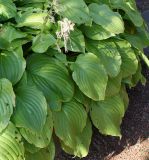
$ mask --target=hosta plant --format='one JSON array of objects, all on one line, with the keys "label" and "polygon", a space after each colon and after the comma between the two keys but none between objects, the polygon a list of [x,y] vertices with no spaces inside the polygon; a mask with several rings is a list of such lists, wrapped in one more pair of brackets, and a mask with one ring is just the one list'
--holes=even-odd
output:
[{"label": "hosta plant", "polygon": [[55,148],[61,146],[64,151],[72,155],[79,157],[85,157],[88,153],[92,135],[92,128],[93,124],[103,135],[121,136],[120,126],[128,105],[128,96],[126,91],[126,87],[134,87],[140,80],[144,85],[145,79],[141,72],[141,59],[143,59],[149,67],[149,61],[143,52],[143,48],[149,45],[149,36],[145,22],[138,11],[134,0],[0,0],[0,160],[53,160],[55,155]]}]

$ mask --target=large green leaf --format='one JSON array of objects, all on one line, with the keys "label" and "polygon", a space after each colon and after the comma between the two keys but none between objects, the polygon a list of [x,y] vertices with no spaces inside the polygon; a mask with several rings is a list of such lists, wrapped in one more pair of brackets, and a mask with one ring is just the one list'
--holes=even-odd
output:
[{"label": "large green leaf", "polygon": [[28,81],[30,81],[30,83],[33,83],[43,92],[47,99],[48,103],[49,103],[53,106],[52,109],[54,109],[54,107],[51,103],[51,100],[56,106],[56,111],[58,107],[59,109],[57,110],[59,110],[62,102],[70,101],[73,96],[74,92],[74,88],[73,83],[69,75],[68,71],[64,65],[59,61],[55,59],[48,56],[41,54],[37,54],[39,55],[34,55],[29,58],[28,60],[27,67],[27,71]]},{"label": "large green leaf", "polygon": [[120,125],[122,121],[122,119],[124,115],[125,110],[123,102],[120,96],[118,95],[115,96],[107,99],[106,99],[103,101],[96,102],[92,101],[90,115],[91,113],[91,118],[95,127],[97,127],[102,134],[116,136],[121,136],[120,129]]},{"label": "large green leaf", "polygon": [[6,128],[9,122],[11,116],[13,112],[13,108],[15,107],[15,95],[13,91],[12,84],[6,79],[0,79],[0,133]]},{"label": "large green leaf", "polygon": [[128,1],[120,0],[110,0],[110,4],[113,8],[117,9],[121,9],[125,11],[125,12],[129,17],[133,23],[137,26],[142,26],[143,24],[143,19],[141,15],[137,9],[136,4],[134,0],[126,0]]},{"label": "large green leaf", "polygon": [[44,126],[46,121],[47,111],[47,105],[46,100],[42,93],[34,87],[32,86],[21,86],[16,89],[16,109],[14,113],[13,120],[13,121],[17,127],[24,128],[29,130],[32,132],[41,132]]},{"label": "large green leaf", "polygon": [[10,25],[5,25],[1,28],[0,33],[0,37],[4,39],[9,43],[10,43],[15,40],[18,39],[20,39],[25,37],[28,35],[26,33],[22,32],[21,31],[16,29],[14,26]]},{"label": "large green leaf", "polygon": [[55,7],[55,11],[61,16],[65,18],[67,18],[73,22],[79,24],[80,24],[90,21],[89,12],[89,10],[87,6],[83,0],[68,0],[70,1],[66,0],[59,0],[61,1],[56,1]]},{"label": "large green leaf", "polygon": [[121,71],[120,74],[117,74],[119,75],[113,78],[111,78],[109,77],[106,90],[106,97],[111,97],[119,93],[119,92],[121,88],[122,76]]},{"label": "large green leaf", "polygon": [[84,54],[85,50],[85,42],[84,37],[81,31],[77,29],[76,28],[73,32],[72,30],[69,36],[69,39],[67,45],[67,47],[69,51],[78,52],[83,52]]},{"label": "large green leaf", "polygon": [[63,103],[61,111],[57,112],[53,112],[54,127],[56,135],[60,138],[60,140],[64,141],[67,146],[72,147],[76,144],[74,144],[76,137],[77,139],[78,134],[80,134],[83,130],[86,124],[87,115],[85,110],[82,104],[81,104],[74,100],[72,100],[72,101],[64,103]]},{"label": "large green leaf", "polygon": [[65,145],[65,142],[61,141],[61,144],[64,151],[68,153],[76,156],[82,158],[82,157],[86,157],[89,151],[89,147],[91,142],[92,132],[92,126],[90,121],[89,120],[88,118],[87,123],[84,129],[81,134],[80,133],[76,139],[73,139],[76,141],[76,145],[75,145],[71,148]]},{"label": "large green leaf", "polygon": [[40,33],[42,34],[40,34],[35,37],[34,37],[32,45],[32,50],[37,53],[42,53],[46,52],[48,48],[52,45],[54,45],[56,41],[54,37],[50,34]]},{"label": "large green leaf", "polygon": [[45,28],[50,28],[50,24],[49,19],[45,25],[45,19],[48,15],[48,13],[41,12],[37,13],[32,11],[34,10],[30,10],[28,11],[27,11],[23,13],[19,13],[17,17],[16,18],[17,26],[20,27],[27,27],[35,29],[42,29],[43,27],[44,24],[45,26]]},{"label": "large green leaf", "polygon": [[103,4],[104,5],[99,5],[95,3],[93,3],[89,5],[89,8],[91,16],[92,16],[93,20],[96,24],[100,25],[108,31],[115,34],[123,33],[124,31],[124,24],[122,18],[119,13],[113,12],[107,5]]},{"label": "large green leaf", "polygon": [[26,160],[54,160],[55,154],[55,146],[53,140],[52,140],[50,144],[47,148],[42,149],[37,152],[33,154],[32,154],[28,152],[25,154],[25,156]]},{"label": "large green leaf", "polygon": [[100,62],[97,56],[91,53],[85,53],[87,54],[82,54],[78,56],[76,61],[75,63],[71,65],[71,70],[72,68],[73,73],[72,75],[74,80],[82,92],[87,96],[92,99],[96,101],[100,100],[104,100],[105,96],[105,92],[107,84],[108,78],[107,74],[103,66]]},{"label": "large green leaf", "polygon": [[128,41],[122,40],[116,40],[115,42],[118,48],[120,54],[122,58],[122,64],[121,69],[123,78],[125,78],[132,75],[136,73],[138,66],[138,61],[133,49],[131,47],[130,43],[126,42]]},{"label": "large green leaf", "polygon": [[91,99],[84,95],[76,85],[75,89],[75,93],[74,97],[78,102],[82,104],[86,107],[86,108],[87,113],[89,111],[89,107],[90,105]]},{"label": "large green leaf", "polygon": [[47,115],[47,119],[43,129],[42,132],[33,132],[28,129],[22,128],[21,127],[20,132],[22,135],[26,140],[27,141],[31,144],[35,145],[36,147],[43,148],[47,147],[49,144],[50,143],[53,130],[53,123],[52,114],[50,110],[49,110]]},{"label": "large green leaf", "polygon": [[12,123],[10,123],[6,129],[1,133],[0,134],[0,159],[3,160],[24,160],[24,149],[23,144],[22,142],[20,133],[18,131]]},{"label": "large green leaf", "polygon": [[121,66],[122,61],[121,58],[120,54],[117,48],[117,47],[114,42],[108,40],[104,41],[97,41],[87,40],[86,43],[87,41],[86,45],[88,52],[92,52],[92,53],[96,54],[103,64],[106,70],[110,77],[115,77],[119,74]]},{"label": "large green leaf", "polygon": [[101,40],[108,39],[110,37],[115,36],[115,34],[111,33],[107,30],[101,26],[96,24],[91,25],[93,26],[81,26],[81,29],[82,31],[85,35],[86,36],[89,38],[93,40]]},{"label": "large green leaf", "polygon": [[12,0],[0,0],[0,22],[3,21],[7,20],[16,16],[17,10],[15,5]]},{"label": "large green leaf", "polygon": [[21,78],[23,74],[24,70],[25,72],[26,63],[24,58],[23,57],[22,49],[20,48],[17,49],[13,51],[4,51],[6,50],[1,51],[0,56],[0,78],[5,78],[9,79],[12,83],[13,85],[17,83]]}]

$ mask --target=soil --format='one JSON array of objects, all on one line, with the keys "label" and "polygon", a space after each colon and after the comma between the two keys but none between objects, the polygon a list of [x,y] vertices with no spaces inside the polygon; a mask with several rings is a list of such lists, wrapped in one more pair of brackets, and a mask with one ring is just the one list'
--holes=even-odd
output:
[{"label": "soil", "polygon": [[[139,84],[134,88],[129,91],[130,104],[123,120],[121,128],[123,137],[121,139],[114,137],[108,136],[104,136],[99,133],[97,129],[93,128],[94,132],[90,149],[89,155],[85,158],[82,159],[85,160],[149,160],[149,70],[143,63],[143,72],[147,80],[146,86],[141,86],[143,85]],[[65,153],[61,150],[58,150],[57,153],[55,160],[79,160],[79,158],[74,158]],[[141,11],[148,10],[149,10],[149,0],[138,0],[139,7]]]}]

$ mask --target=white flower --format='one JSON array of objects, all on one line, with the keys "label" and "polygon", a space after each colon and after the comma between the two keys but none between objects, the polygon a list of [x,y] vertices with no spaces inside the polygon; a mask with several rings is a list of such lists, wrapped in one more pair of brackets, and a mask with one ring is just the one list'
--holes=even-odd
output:
[{"label": "white flower", "polygon": [[69,39],[70,32],[74,30],[74,28],[75,24],[66,18],[62,19],[64,20],[58,22],[60,25],[60,31],[55,34],[57,34],[57,38],[63,38],[64,42],[65,51],[67,52],[68,51],[67,48],[67,43]]}]

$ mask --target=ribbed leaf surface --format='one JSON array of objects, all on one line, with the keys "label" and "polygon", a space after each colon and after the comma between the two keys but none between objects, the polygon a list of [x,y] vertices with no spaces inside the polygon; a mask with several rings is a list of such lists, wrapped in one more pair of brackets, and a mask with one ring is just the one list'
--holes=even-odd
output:
[{"label": "ribbed leaf surface", "polygon": [[50,143],[53,130],[53,123],[52,114],[50,110],[48,113],[46,122],[42,131],[43,132],[36,133],[38,132],[33,132],[28,129],[23,128],[21,129],[20,130],[21,133],[24,138],[31,144],[35,145],[36,147],[43,148],[47,147],[49,144]]},{"label": "ribbed leaf surface", "polygon": [[38,90],[34,87],[28,86],[24,86],[22,87],[18,87],[16,91],[16,109],[13,118],[13,120],[17,127],[28,129],[33,132],[41,132],[44,126],[46,121],[47,111],[47,105],[46,100],[43,94]]},{"label": "ribbed leaf surface", "polygon": [[100,100],[104,100],[105,96],[105,92],[107,84],[108,77],[106,72],[103,66],[100,62],[97,56],[91,53],[86,53],[88,54],[82,54],[79,56],[78,56],[76,61],[71,67],[73,71],[73,73],[72,75],[74,80],[82,92],[87,96],[92,99],[96,101]]},{"label": "ribbed leaf surface", "polygon": [[4,51],[6,50],[1,51],[0,56],[0,78],[5,78],[9,79],[12,83],[13,85],[17,83],[21,78],[25,70],[26,64],[24,57],[23,59],[22,50],[19,48],[14,51]]},{"label": "ribbed leaf surface", "polygon": [[3,160],[24,160],[24,149],[23,144],[22,142],[20,133],[18,131],[12,123],[10,123],[6,129],[0,134],[0,159]]},{"label": "ribbed leaf surface", "polygon": [[14,94],[11,82],[6,79],[0,79],[0,133],[6,128],[9,122],[11,116],[13,112],[13,108],[15,107],[15,94]]},{"label": "ribbed leaf surface", "polygon": [[[73,83],[66,68],[61,62],[56,60],[56,59],[48,57],[49,56],[38,54],[40,55],[35,55],[30,57],[28,61],[27,70],[28,77],[28,81],[35,84],[44,94],[49,102],[52,101],[54,100],[54,102],[52,103],[56,103],[59,107],[63,101],[70,101],[73,96],[74,92],[74,88]],[[56,96],[55,100],[53,98],[53,93],[55,98]]]},{"label": "ribbed leaf surface", "polygon": [[77,135],[81,133],[83,130],[86,124],[87,115],[85,110],[82,104],[81,104],[74,100],[71,101],[66,103],[65,102],[62,106],[62,110],[58,112],[53,112],[54,126],[55,132],[58,137],[63,141],[64,141],[66,145],[70,147],[75,145],[74,142],[74,141],[77,137]]},{"label": "ribbed leaf surface", "polygon": [[102,134],[116,136],[121,136],[120,129],[121,122],[125,112],[125,108],[122,100],[120,96],[118,95],[115,96],[110,98],[109,98],[103,101],[96,102],[92,102],[91,106],[91,110],[90,112],[93,123],[99,130]]}]

